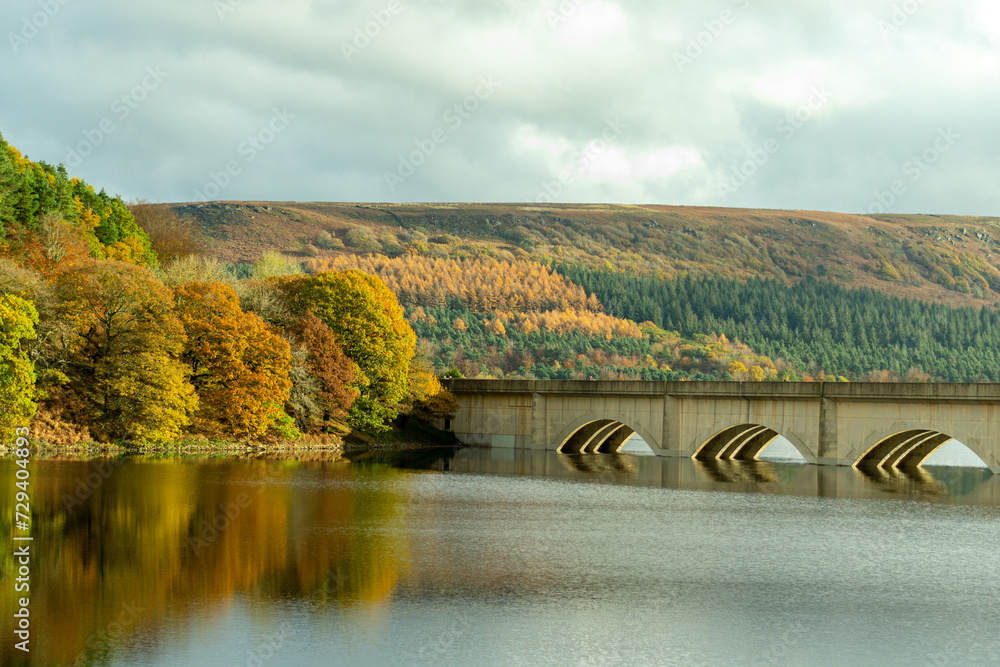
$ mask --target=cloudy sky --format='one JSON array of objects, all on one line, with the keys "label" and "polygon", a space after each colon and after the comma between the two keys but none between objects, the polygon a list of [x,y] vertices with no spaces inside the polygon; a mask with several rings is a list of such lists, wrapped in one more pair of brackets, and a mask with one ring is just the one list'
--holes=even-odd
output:
[{"label": "cloudy sky", "polygon": [[5,36],[0,48],[0,134],[35,160],[66,164],[71,173],[126,197],[153,200],[466,201],[650,203],[828,210],[1000,215],[1000,3],[993,0],[365,0],[6,0],[0,10]]}]

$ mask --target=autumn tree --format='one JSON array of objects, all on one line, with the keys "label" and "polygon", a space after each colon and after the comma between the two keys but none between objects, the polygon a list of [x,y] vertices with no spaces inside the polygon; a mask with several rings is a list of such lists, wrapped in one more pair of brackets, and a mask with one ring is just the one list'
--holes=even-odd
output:
[{"label": "autumn tree", "polygon": [[203,235],[191,218],[183,219],[170,207],[163,205],[155,205],[141,200],[127,206],[137,224],[145,231],[160,262],[165,265],[178,259],[200,254],[204,245]]},{"label": "autumn tree", "polygon": [[33,400],[34,396],[35,375],[33,364],[29,358],[23,341],[35,338],[34,327],[38,320],[38,315],[32,303],[12,294],[0,294],[0,441],[11,443],[14,428],[26,425],[35,412],[37,406]]},{"label": "autumn tree", "polygon": [[180,359],[185,339],[183,327],[173,312],[173,296],[147,269],[116,261],[91,261],[72,268],[58,276],[57,287],[61,316],[69,328],[62,342],[69,384],[60,400],[75,399],[83,418],[96,436],[116,440],[160,443],[176,438],[189,423],[197,403],[187,367]]},{"label": "autumn tree", "polygon": [[0,252],[16,256],[25,264],[52,276],[49,264],[60,264],[71,260],[82,251],[83,257],[104,258],[154,266],[156,257],[146,233],[139,227],[121,199],[96,190],[78,178],[69,177],[64,167],[29,160],[0,136]]},{"label": "autumn tree", "polygon": [[199,397],[200,405],[196,417],[196,427],[207,433],[232,435],[242,438],[259,438],[284,417],[283,407],[288,398],[292,384],[289,375],[291,357],[288,343],[255,314],[241,311],[235,290],[228,285],[218,282],[195,282],[178,287],[175,291],[178,313],[188,338],[183,357],[191,365],[192,381]]},{"label": "autumn tree", "polygon": [[408,372],[415,350],[416,338],[395,296],[377,276],[356,271],[321,273],[311,277],[286,277],[278,282],[287,295],[292,312],[301,316],[310,310],[333,331],[344,352],[358,365],[358,374],[353,386],[361,392],[349,412],[349,422],[353,427],[365,430],[382,430],[397,414],[396,406],[406,398],[409,388]]},{"label": "autumn tree", "polygon": [[345,354],[332,330],[311,312],[307,312],[289,331],[295,341],[305,349],[301,362],[306,375],[300,382],[296,382],[289,402],[299,428],[306,431],[313,431],[320,428],[325,432],[329,431],[331,421],[343,421],[359,393],[354,387],[359,372],[356,364]]},{"label": "autumn tree", "polygon": [[410,366],[409,376],[410,386],[410,404],[408,408],[409,414],[428,423],[433,424],[436,420],[446,418],[453,418],[458,408],[457,401],[452,393],[443,387],[434,373],[433,363],[422,353],[415,356]]},{"label": "autumn tree", "polygon": [[85,232],[56,214],[49,213],[42,216],[38,223],[37,229],[32,233],[22,235],[18,244],[17,258],[22,264],[46,276],[51,276],[72,265],[87,261],[92,253],[92,247],[88,244]]}]

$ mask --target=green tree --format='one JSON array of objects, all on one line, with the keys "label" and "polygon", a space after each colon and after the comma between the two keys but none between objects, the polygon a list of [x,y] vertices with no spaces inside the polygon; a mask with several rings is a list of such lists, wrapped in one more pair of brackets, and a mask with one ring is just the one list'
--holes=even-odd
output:
[{"label": "green tree", "polygon": [[35,325],[38,321],[38,315],[32,303],[13,294],[0,294],[0,439],[5,442],[11,442],[14,428],[25,426],[36,411],[37,406],[34,400],[35,371],[22,342],[35,338]]},{"label": "green tree", "polygon": [[416,338],[395,296],[377,276],[356,271],[322,273],[315,276],[285,278],[280,283],[288,297],[292,312],[299,316],[311,311],[333,331],[346,355],[357,364],[359,372],[353,386],[360,392],[349,413],[349,423],[356,428],[376,431],[385,429],[388,422],[397,416],[397,406],[408,396],[410,363],[415,353]]}]

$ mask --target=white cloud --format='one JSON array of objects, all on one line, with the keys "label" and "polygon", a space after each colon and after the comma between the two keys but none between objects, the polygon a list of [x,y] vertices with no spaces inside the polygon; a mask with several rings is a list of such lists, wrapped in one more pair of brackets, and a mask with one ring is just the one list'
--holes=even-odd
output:
[{"label": "white cloud", "polygon": [[[230,158],[242,140],[266,122],[275,107],[289,109],[297,118],[220,196],[227,198],[326,200],[527,200],[570,165],[576,176],[563,195],[575,201],[722,204],[854,211],[942,126],[953,126],[964,135],[962,145],[899,204],[897,210],[989,214],[1000,213],[1000,192],[982,185],[1000,180],[1000,140],[995,131],[1000,13],[994,0],[925,3],[883,35],[878,26],[893,19],[895,0],[840,0],[813,4],[788,0],[656,2],[652,0],[498,0],[484,1],[403,0],[401,11],[384,21],[388,0],[350,5],[322,0],[246,0],[220,19],[211,3],[200,0],[93,0],[85,5],[70,3],[15,51],[8,35],[0,53],[0,133],[35,159],[57,162],[106,114],[113,99],[136,84],[146,66],[163,66],[171,75],[73,172],[114,192],[157,200],[185,200]],[[816,86],[833,94],[736,195],[720,197],[712,174],[729,174],[749,150],[776,132],[776,123],[807,102]],[[447,138],[397,192],[387,191],[383,175],[437,127],[448,129]],[[729,9],[737,17],[681,72],[671,55]],[[484,75],[503,84],[456,128],[448,127],[443,114],[473,92]],[[36,0],[12,0],[0,7],[0,21],[17,35],[23,18],[37,12]],[[586,162],[579,157],[600,138],[610,118],[627,125]],[[342,48],[368,27],[367,43],[348,59]]]},{"label": "white cloud", "polygon": [[599,47],[601,41],[623,32],[626,26],[626,19],[622,10],[618,6],[605,2],[597,1],[584,4],[567,3],[572,9],[568,11],[566,16],[562,16],[553,22],[554,26],[565,40],[586,46]]}]

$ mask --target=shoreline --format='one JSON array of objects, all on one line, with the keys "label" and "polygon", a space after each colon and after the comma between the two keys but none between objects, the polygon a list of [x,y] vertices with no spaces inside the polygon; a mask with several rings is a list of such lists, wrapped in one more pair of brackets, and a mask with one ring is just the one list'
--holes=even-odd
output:
[{"label": "shoreline", "polygon": [[[92,442],[72,445],[53,445],[37,440],[31,441],[29,459],[72,459],[81,460],[132,456],[169,458],[189,456],[204,457],[278,457],[292,459],[306,459],[329,458],[337,461],[355,453],[400,451],[426,449],[460,444],[453,435],[425,424],[411,423],[378,436],[352,433],[342,438],[332,437],[325,441],[320,437],[314,440],[284,441],[270,443],[205,439],[201,438],[160,445],[141,445],[113,444]],[[15,446],[0,444],[0,459],[14,459]]]}]

